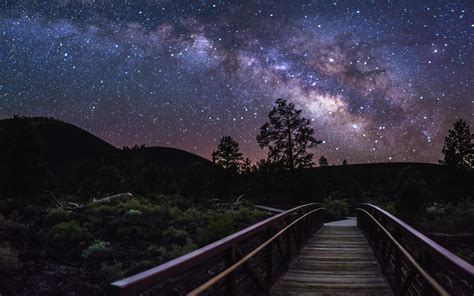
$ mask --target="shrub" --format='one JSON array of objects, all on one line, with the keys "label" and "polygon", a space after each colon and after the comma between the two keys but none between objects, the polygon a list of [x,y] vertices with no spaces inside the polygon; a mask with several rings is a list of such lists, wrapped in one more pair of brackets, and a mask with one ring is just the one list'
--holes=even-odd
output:
[{"label": "shrub", "polygon": [[429,221],[433,221],[438,220],[445,215],[446,211],[445,205],[435,202],[434,203],[426,208],[426,219]]},{"label": "shrub", "polygon": [[164,248],[163,247],[159,247],[155,244],[150,244],[147,249],[147,253],[149,256],[156,257],[158,256],[164,252]]},{"label": "shrub", "polygon": [[162,256],[167,260],[176,258],[188,253],[196,249],[197,249],[197,245],[190,239],[187,239],[186,243],[183,245],[171,245],[171,248]]},{"label": "shrub", "polygon": [[465,232],[470,233],[474,232],[474,225],[472,222],[472,218],[474,215],[474,199],[467,199],[458,203],[434,203],[426,209],[426,220],[422,224],[423,228],[432,232],[435,231],[461,233]]},{"label": "shrub", "polygon": [[80,245],[89,240],[91,236],[87,229],[83,228],[77,221],[73,220],[72,221],[60,223],[52,227],[48,234],[48,241],[53,248],[57,250],[68,250],[73,249]]},{"label": "shrub", "polygon": [[128,216],[139,216],[143,213],[139,210],[130,209],[126,214]]},{"label": "shrub", "polygon": [[345,219],[346,217],[349,213],[349,206],[346,200],[341,199],[325,198],[324,203],[326,210],[327,215],[329,219],[333,219],[336,220],[341,219]]},{"label": "shrub", "polygon": [[189,237],[188,233],[184,230],[178,229],[172,226],[168,228],[163,232],[163,236],[167,242],[172,243],[176,243],[180,244],[186,242],[187,237]]},{"label": "shrub", "polygon": [[44,223],[48,226],[52,226],[60,223],[69,221],[71,216],[70,212],[60,208],[56,208],[58,209],[52,209],[45,218]]},{"label": "shrub", "polygon": [[151,268],[157,265],[154,262],[150,260],[142,260],[137,263],[133,264],[127,271],[126,273],[129,274],[135,274]]},{"label": "shrub", "polygon": [[82,257],[86,259],[103,259],[111,257],[113,255],[113,251],[111,247],[109,242],[105,242],[100,240],[96,240],[82,253]]},{"label": "shrub", "polygon": [[246,207],[240,207],[239,209],[235,211],[234,216],[235,216],[235,220],[234,222],[237,227],[238,228],[240,228],[250,225],[254,224],[259,221],[266,217],[266,215],[264,212],[253,209],[250,209]]},{"label": "shrub", "polygon": [[9,243],[8,242],[4,242],[0,247],[0,273],[5,272],[7,272],[13,269],[17,269],[20,265],[17,255],[12,249]]},{"label": "shrub", "polygon": [[231,233],[235,232],[234,222],[234,218],[231,212],[224,214],[220,214],[215,217],[215,219],[211,220],[205,228],[201,230],[200,239],[200,243],[207,244],[216,240],[224,237],[231,234]]},{"label": "shrub", "polygon": [[111,262],[103,262],[100,269],[98,273],[98,277],[103,281],[106,282],[110,282],[121,278],[124,277],[125,273],[122,263],[119,262],[115,260]]}]

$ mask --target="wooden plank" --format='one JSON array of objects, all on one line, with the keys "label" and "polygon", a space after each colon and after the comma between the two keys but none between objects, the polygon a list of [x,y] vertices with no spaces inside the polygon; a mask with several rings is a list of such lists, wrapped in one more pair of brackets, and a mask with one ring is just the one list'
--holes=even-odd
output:
[{"label": "wooden plank", "polygon": [[329,226],[325,225],[310,239],[299,255],[290,265],[288,270],[272,288],[271,295],[385,295],[391,295],[390,290],[382,275],[380,268],[372,251],[361,231],[355,226]]}]

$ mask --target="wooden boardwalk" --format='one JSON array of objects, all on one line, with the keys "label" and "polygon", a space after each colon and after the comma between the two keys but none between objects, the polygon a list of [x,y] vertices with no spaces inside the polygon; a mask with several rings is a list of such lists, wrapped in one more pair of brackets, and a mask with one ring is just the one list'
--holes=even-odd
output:
[{"label": "wooden boardwalk", "polygon": [[298,256],[291,263],[288,270],[273,287],[270,294],[278,296],[283,295],[392,295],[388,285],[385,281],[372,250],[362,232],[355,226],[336,226],[332,225],[325,225],[311,238]]}]

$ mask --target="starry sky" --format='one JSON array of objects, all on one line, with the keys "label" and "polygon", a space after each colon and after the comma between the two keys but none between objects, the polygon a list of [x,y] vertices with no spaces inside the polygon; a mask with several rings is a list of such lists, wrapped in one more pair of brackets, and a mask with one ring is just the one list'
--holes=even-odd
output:
[{"label": "starry sky", "polygon": [[177,147],[208,158],[222,135],[231,135],[238,141],[244,155],[256,161],[267,153],[258,147],[255,137],[277,98],[285,98],[293,102],[311,122],[317,139],[324,141],[313,151],[316,161],[321,154],[337,165],[345,158],[350,163],[399,161],[438,162],[444,137],[456,118],[464,118],[472,127],[474,114],[474,1],[468,1],[261,1],[118,1],[101,0],[15,1],[5,0],[0,3],[0,118],[10,117],[14,114],[29,116],[52,116],[84,128],[118,147],[140,144]]}]

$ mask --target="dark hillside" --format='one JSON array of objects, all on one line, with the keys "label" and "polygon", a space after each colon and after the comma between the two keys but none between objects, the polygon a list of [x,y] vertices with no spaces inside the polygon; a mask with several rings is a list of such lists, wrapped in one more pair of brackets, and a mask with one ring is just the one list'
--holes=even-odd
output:
[{"label": "dark hillside", "polygon": [[[95,192],[101,192],[105,194],[112,194],[121,191],[137,190],[146,194],[147,189],[139,188],[142,184],[151,183],[150,188],[156,189],[154,183],[159,183],[167,187],[164,191],[176,193],[182,175],[198,168],[210,169],[212,165],[210,161],[191,153],[179,149],[162,147],[135,147],[123,150],[119,149],[90,133],[76,126],[52,118],[34,117],[16,117],[0,120],[0,157],[2,169],[0,176],[0,194],[10,196],[20,195],[24,196],[42,194],[47,191],[54,191],[59,193],[68,194],[78,193],[88,197]],[[193,175],[203,175],[193,171]],[[189,182],[199,183],[185,179]]]},{"label": "dark hillside", "polygon": [[210,161],[204,158],[186,151],[175,148],[167,147],[146,147],[134,150],[130,150],[131,158],[137,161],[144,161],[148,162],[157,163],[162,166],[167,168],[182,169],[186,169],[197,165],[201,165],[209,168],[212,164]]},{"label": "dark hillside", "polygon": [[67,123],[51,118],[34,117],[30,118],[25,118],[16,118],[0,120],[0,138],[2,142],[8,145],[8,139],[22,135],[15,133],[14,125],[21,121],[32,129],[36,134],[44,152],[45,161],[54,166],[67,166],[71,162],[75,162],[81,159],[99,158],[120,151],[108,143],[88,132],[71,124]]}]

